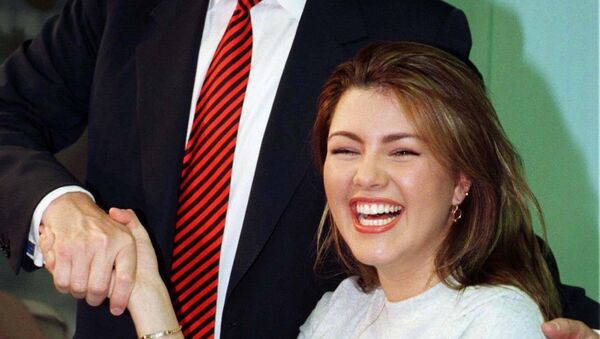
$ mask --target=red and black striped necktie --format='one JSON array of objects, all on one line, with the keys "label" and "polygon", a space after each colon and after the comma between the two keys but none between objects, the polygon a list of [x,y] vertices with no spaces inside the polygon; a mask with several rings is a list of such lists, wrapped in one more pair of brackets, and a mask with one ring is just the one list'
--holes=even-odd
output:
[{"label": "red and black striped necktie", "polygon": [[237,5],[212,59],[202,86],[196,108],[190,135],[186,147],[183,162],[174,243],[171,280],[173,284],[173,295],[176,312],[186,338],[208,338],[214,336],[219,260],[226,213],[228,204],[236,138],[249,75],[252,51],[252,32],[250,9],[261,0],[238,0]]}]

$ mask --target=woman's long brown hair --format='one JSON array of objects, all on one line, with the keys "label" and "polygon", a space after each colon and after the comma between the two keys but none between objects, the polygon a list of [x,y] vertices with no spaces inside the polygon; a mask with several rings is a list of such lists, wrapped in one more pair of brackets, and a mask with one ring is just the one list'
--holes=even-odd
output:
[{"label": "woman's long brown hair", "polygon": [[[524,179],[522,161],[507,137],[486,94],[482,80],[471,67],[444,51],[422,44],[406,42],[386,42],[371,45],[363,49],[350,61],[338,66],[325,85],[319,100],[318,114],[313,133],[316,161],[321,170],[327,153],[327,139],[332,118],[339,100],[346,91],[352,88],[372,89],[394,95],[405,110],[420,137],[425,140],[442,166],[455,173],[464,173],[472,182],[469,196],[461,203],[462,218],[452,226],[437,253],[435,260],[436,275],[445,283],[456,290],[475,285],[513,285],[524,291],[535,300],[547,320],[561,315],[559,298],[543,254],[533,230],[530,207],[537,213],[545,237],[546,233],[543,216],[538,202]],[[376,270],[357,261],[331,221],[331,227],[321,227],[318,237],[317,265],[332,250],[346,267],[349,274],[357,275],[364,292],[379,286]]]}]

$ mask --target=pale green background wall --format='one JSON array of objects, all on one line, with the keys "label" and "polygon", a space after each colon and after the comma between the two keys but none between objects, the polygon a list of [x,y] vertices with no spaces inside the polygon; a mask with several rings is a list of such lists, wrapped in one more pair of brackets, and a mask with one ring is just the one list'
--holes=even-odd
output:
[{"label": "pale green background wall", "polygon": [[447,0],[452,4],[464,10],[469,20],[473,38],[472,58],[483,74],[491,97],[507,133],[523,157],[529,183],[540,201],[545,215],[550,245],[557,259],[563,282],[583,287],[592,298],[599,300],[599,179],[599,150],[598,133],[599,129],[598,0]]}]

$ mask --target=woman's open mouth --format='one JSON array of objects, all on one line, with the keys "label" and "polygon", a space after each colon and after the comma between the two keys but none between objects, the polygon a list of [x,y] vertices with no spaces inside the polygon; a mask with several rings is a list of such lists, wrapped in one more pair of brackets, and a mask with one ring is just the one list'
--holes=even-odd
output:
[{"label": "woman's open mouth", "polygon": [[350,204],[356,229],[360,232],[365,233],[379,233],[384,232],[392,228],[399,219],[403,209],[401,205],[388,200],[374,199],[352,199]]}]

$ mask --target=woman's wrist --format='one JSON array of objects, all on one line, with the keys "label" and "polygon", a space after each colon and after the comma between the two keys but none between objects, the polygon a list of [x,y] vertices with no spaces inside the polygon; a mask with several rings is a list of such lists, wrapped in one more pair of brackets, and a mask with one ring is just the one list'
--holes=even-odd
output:
[{"label": "woman's wrist", "polygon": [[[136,331],[140,337],[147,334],[169,330],[173,330],[179,328],[179,324],[172,306],[169,294],[163,282],[159,278],[150,280],[138,281],[137,280],[129,301],[128,309],[136,326]],[[169,336],[169,338],[183,337],[180,332]]]},{"label": "woman's wrist", "polygon": [[130,312],[135,311],[140,308],[143,308],[145,303],[146,304],[150,299],[161,298],[161,299],[168,295],[168,292],[164,283],[159,277],[148,279],[149,278],[141,279],[138,277],[136,281],[130,297],[129,303],[128,307]]}]

